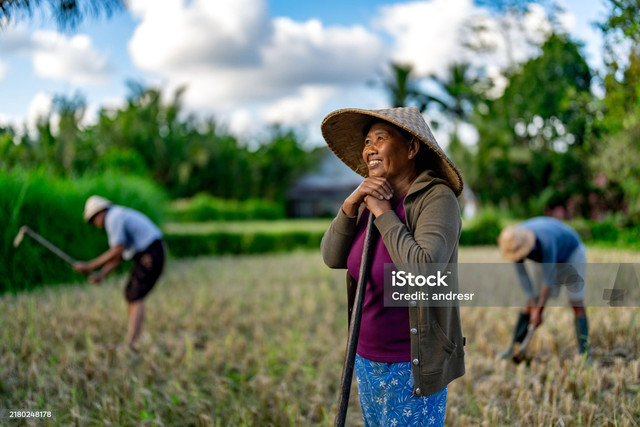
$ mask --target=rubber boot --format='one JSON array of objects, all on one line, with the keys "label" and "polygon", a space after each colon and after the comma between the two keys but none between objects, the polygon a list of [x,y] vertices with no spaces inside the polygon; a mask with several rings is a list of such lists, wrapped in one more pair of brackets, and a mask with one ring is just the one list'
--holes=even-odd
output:
[{"label": "rubber boot", "polygon": [[589,333],[588,322],[587,317],[576,317],[574,321],[575,325],[576,334],[578,345],[578,350],[580,354],[585,354],[588,356],[590,355],[589,348]]},{"label": "rubber boot", "polygon": [[513,339],[511,345],[504,351],[499,355],[503,359],[508,359],[512,356],[513,348],[514,343],[522,343],[527,334],[527,330],[530,320],[530,315],[520,312],[516,325],[514,329]]}]

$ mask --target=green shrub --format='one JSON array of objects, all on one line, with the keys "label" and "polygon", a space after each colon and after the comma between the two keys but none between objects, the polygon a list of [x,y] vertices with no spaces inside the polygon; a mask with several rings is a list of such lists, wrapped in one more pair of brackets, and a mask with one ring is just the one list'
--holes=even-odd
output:
[{"label": "green shrub", "polygon": [[637,225],[633,227],[624,228],[620,233],[619,240],[623,246],[629,247],[637,249],[640,249],[640,225]]},{"label": "green shrub", "polygon": [[164,233],[170,255],[177,257],[183,257],[225,254],[250,254],[289,251],[298,248],[318,249],[324,232],[307,232],[294,231],[288,232],[267,233],[263,232],[251,233],[236,233],[218,232],[203,234],[176,234]]},{"label": "green shrub", "polygon": [[590,223],[590,236],[592,240],[602,242],[617,242],[619,234],[618,228],[612,224],[607,222],[601,223]]},{"label": "green shrub", "polygon": [[471,221],[468,226],[464,227],[461,233],[459,244],[462,246],[483,245],[497,245],[497,239],[502,229],[501,222],[498,213],[492,210],[484,210]]},{"label": "green shrub", "polygon": [[583,241],[590,244],[602,244],[606,246],[614,246],[618,248],[623,248],[640,249],[640,226],[628,223],[624,218],[618,218],[614,216],[608,216],[605,220],[597,221],[581,219],[574,219],[566,223],[577,231]]},{"label": "green shrub", "polygon": [[6,225],[0,237],[0,291],[29,289],[44,283],[66,282],[81,278],[67,264],[26,236],[19,248],[14,248],[12,243],[21,225],[26,225],[76,259],[91,259],[107,248],[107,240],[104,232],[83,222],[82,213],[86,198],[92,194],[99,194],[117,203],[137,209],[148,215],[154,222],[160,222],[162,215],[161,208],[166,200],[163,192],[148,180],[111,173],[99,176],[74,179],[55,178],[42,171],[14,170],[0,173],[0,223]]},{"label": "green shrub", "polygon": [[572,219],[572,220],[564,222],[576,231],[580,237],[583,242],[588,242],[592,240],[591,227],[593,223],[591,221],[584,219]]},{"label": "green shrub", "polygon": [[225,221],[238,221],[264,219],[282,219],[285,215],[284,207],[277,203],[265,200],[257,199],[250,199],[246,201],[229,200],[216,198],[204,193],[200,193],[192,198],[179,200],[173,203],[170,212],[173,221],[184,222]]}]

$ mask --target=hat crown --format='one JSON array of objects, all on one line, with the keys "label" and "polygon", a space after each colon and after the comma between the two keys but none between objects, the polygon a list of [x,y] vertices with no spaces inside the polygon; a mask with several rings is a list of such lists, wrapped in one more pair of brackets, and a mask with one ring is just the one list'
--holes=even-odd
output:
[{"label": "hat crown", "polygon": [[105,198],[95,195],[91,195],[87,200],[84,208],[83,217],[86,222],[89,222],[93,216],[105,209],[109,208],[112,204],[112,202]]},{"label": "hat crown", "polygon": [[398,108],[374,110],[372,111],[381,116],[388,118],[398,126],[422,139],[426,139],[434,148],[441,149],[418,108],[414,107],[398,107]]}]

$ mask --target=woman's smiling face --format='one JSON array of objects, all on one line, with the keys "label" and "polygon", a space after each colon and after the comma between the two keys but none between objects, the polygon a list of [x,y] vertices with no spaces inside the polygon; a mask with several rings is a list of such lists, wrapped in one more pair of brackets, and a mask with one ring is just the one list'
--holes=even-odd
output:
[{"label": "woman's smiling face", "polygon": [[405,141],[400,131],[393,125],[383,122],[377,122],[371,126],[365,138],[365,142],[362,155],[364,160],[368,167],[369,172],[369,176],[375,176],[393,179],[406,174],[410,174],[414,172],[414,163],[410,155],[411,144],[407,141]]}]

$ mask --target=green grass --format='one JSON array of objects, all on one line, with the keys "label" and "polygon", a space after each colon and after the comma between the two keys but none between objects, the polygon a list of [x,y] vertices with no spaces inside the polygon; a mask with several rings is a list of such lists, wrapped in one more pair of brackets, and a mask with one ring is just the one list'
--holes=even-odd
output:
[{"label": "green grass", "polygon": [[[0,296],[0,408],[55,410],[54,425],[115,425],[292,426],[331,425],[335,411],[346,336],[346,302],[344,272],[327,269],[316,251],[277,255],[205,257],[168,261],[166,273],[148,299],[145,330],[139,358],[120,348],[125,334],[126,311],[122,295],[123,276],[110,278],[101,287],[79,284]],[[529,367],[495,359],[497,354],[508,342],[518,308],[462,308],[463,331],[467,337],[467,374],[450,385],[446,425],[613,425],[628,426],[640,423],[640,322],[636,308],[589,308],[595,364],[588,368],[576,355],[570,309],[549,307],[542,329],[535,336],[532,350],[536,357]],[[619,261],[638,262],[639,253],[590,249],[589,262]],[[461,262],[495,261],[500,257],[496,248],[461,248]],[[362,425],[354,384],[347,425]]]},{"label": "green grass", "polygon": [[173,234],[204,234],[221,232],[242,234],[255,233],[272,233],[277,234],[285,232],[323,232],[327,230],[331,221],[330,219],[286,219],[284,220],[260,220],[227,222],[223,221],[201,222],[172,222],[164,224],[163,229],[165,232]]}]

